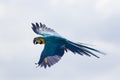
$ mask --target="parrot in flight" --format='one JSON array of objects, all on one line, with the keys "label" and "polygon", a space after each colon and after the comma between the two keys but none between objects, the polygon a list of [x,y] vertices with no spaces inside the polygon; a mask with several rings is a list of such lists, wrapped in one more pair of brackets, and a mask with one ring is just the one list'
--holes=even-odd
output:
[{"label": "parrot in flight", "polygon": [[37,64],[36,62],[37,65],[45,68],[50,67],[59,61],[66,51],[67,53],[68,51],[68,50],[74,53],[75,55],[76,53],[82,56],[85,55],[91,57],[89,56],[94,56],[98,58],[100,57],[95,54],[92,52],[102,53],[102,52],[96,49],[89,47],[84,44],[80,43],[76,43],[69,40],[59,35],[57,32],[50,28],[46,27],[46,25],[41,23],[32,23],[32,29],[36,34],[40,35],[39,37],[35,37],[33,40],[33,43],[36,44],[44,44],[44,48],[40,56],[40,58],[38,62]]}]

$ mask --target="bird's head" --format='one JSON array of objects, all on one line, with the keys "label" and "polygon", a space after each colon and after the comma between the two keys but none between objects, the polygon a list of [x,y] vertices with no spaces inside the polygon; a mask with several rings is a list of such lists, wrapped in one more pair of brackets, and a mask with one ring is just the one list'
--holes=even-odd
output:
[{"label": "bird's head", "polygon": [[35,39],[34,37],[33,43],[36,44],[45,44],[45,39],[41,37],[36,37]]}]

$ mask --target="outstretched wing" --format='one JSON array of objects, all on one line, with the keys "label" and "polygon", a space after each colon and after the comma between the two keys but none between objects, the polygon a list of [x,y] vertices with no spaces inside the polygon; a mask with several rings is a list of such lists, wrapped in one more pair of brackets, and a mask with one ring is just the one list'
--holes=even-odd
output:
[{"label": "outstretched wing", "polygon": [[32,28],[35,33],[43,36],[50,35],[60,35],[52,29],[45,26],[47,25],[40,23],[32,23]]},{"label": "outstretched wing", "polygon": [[38,67],[39,66],[46,68],[47,66],[50,67],[59,61],[64,54],[65,46],[64,41],[60,38],[56,39],[56,40],[51,37],[51,39],[52,39],[54,40],[50,40],[46,41],[46,43],[44,49],[41,54],[40,59],[38,63]]}]

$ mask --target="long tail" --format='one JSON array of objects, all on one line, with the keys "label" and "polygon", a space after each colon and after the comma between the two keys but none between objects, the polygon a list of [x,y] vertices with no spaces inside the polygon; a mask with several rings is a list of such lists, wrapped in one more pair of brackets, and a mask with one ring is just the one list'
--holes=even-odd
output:
[{"label": "long tail", "polygon": [[102,53],[100,54],[106,54],[98,50],[84,45],[85,44],[82,44],[78,43],[80,44],[69,41],[67,41],[66,48],[74,53],[77,53],[81,55],[85,55],[90,57],[91,55],[96,57],[99,58],[101,58],[92,52]]}]

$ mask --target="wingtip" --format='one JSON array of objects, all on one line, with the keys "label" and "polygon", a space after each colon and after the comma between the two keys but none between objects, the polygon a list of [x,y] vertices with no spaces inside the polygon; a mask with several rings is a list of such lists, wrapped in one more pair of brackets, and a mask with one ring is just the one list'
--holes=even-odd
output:
[{"label": "wingtip", "polygon": [[42,27],[42,23],[40,21],[40,27]]},{"label": "wingtip", "polygon": [[31,23],[32,26],[31,27],[34,31],[34,23]]},{"label": "wingtip", "polygon": [[36,27],[39,27],[39,25],[36,21]]},{"label": "wingtip", "polygon": [[31,23],[32,25],[32,27],[36,27],[37,26],[33,23]]},{"label": "wingtip", "polygon": [[34,25],[34,23],[30,23],[33,25]]}]

